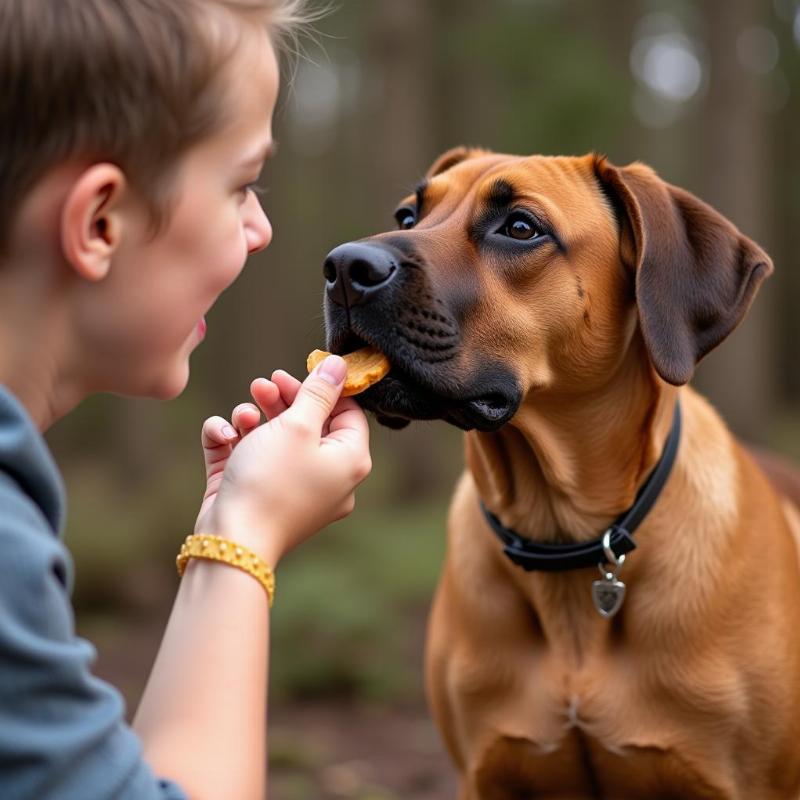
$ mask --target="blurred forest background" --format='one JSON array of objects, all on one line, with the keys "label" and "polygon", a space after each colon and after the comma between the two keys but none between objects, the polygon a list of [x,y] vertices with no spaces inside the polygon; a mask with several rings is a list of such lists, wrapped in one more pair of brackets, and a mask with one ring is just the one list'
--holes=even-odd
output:
[{"label": "blurred forest background", "polygon": [[[49,432],[49,441],[65,473],[70,499],[68,542],[76,556],[79,630],[99,645],[98,672],[114,680],[135,708],[177,585],[173,562],[180,542],[191,529],[204,485],[199,432],[205,416],[228,412],[247,397],[250,379],[280,367],[302,376],[306,353],[322,344],[322,261],[333,245],[393,227],[392,211],[439,152],[461,143],[514,153],[577,154],[599,150],[619,165],[640,159],[717,207],[772,255],[777,270],[759,294],[746,322],[702,366],[695,380],[740,435],[800,460],[800,0],[612,0],[337,0],[334,11],[317,25],[319,45],[307,42],[308,57],[298,60],[275,119],[280,155],[265,169],[263,202],[276,230],[272,247],[258,255],[209,316],[208,338],[194,356],[191,386],[172,404],[95,397]],[[373,424],[374,468],[352,516],[287,559],[280,569],[273,627],[271,752],[275,798],[431,798],[451,796],[452,777],[424,707],[421,664],[425,617],[443,553],[446,505],[461,464],[461,434],[439,422],[394,433]]]}]

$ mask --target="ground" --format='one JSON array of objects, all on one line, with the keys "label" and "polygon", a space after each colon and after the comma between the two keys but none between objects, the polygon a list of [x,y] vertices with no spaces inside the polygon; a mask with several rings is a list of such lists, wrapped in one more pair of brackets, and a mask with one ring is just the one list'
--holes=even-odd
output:
[{"label": "ground", "polygon": [[[286,700],[275,702],[270,709],[269,735],[270,745],[270,800],[445,800],[456,797],[455,775],[421,696],[394,706],[344,698],[328,697],[315,701]],[[130,709],[135,708],[157,649],[165,619],[149,619],[102,624],[98,619],[87,621],[79,632],[91,639],[99,650],[94,672],[121,689]]]},{"label": "ground", "polygon": [[455,778],[440,741],[424,706],[400,708],[367,707],[338,702],[308,705],[292,705],[277,709],[273,714],[270,726],[272,766],[270,780],[271,795],[279,800],[356,798],[360,800],[442,800],[455,797]]}]

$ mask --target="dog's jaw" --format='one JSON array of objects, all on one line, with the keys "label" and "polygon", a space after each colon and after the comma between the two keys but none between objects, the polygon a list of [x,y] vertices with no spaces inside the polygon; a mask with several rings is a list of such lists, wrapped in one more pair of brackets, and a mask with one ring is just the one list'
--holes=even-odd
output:
[{"label": "dog's jaw", "polygon": [[357,398],[362,407],[373,412],[380,423],[392,428],[405,427],[410,421],[440,419],[464,430],[494,431],[501,427],[511,420],[520,404],[521,393],[515,380],[509,375],[497,375],[487,382],[484,393],[475,393],[466,385],[460,393],[443,393],[435,388],[436,381],[434,375],[429,386],[427,380],[424,384],[406,375],[396,367],[385,379]]},{"label": "dog's jaw", "polygon": [[419,347],[419,329],[408,330],[403,320],[386,314],[364,313],[364,309],[351,309],[349,315],[340,307],[329,304],[326,309],[327,349],[338,354],[345,354],[366,345],[374,346],[389,358],[393,368],[385,378],[356,398],[364,409],[374,413],[381,424],[391,428],[403,428],[412,421],[441,419],[463,430],[494,431],[507,423],[515,414],[522,400],[522,390],[516,377],[507,366],[488,359],[467,373],[460,366],[460,339],[454,322],[451,326],[451,334],[446,340],[440,336],[437,348]]}]

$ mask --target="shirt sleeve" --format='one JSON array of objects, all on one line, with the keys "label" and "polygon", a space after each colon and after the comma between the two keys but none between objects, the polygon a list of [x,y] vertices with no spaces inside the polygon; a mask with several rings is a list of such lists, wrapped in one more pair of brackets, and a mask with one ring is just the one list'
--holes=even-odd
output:
[{"label": "shirt sleeve", "polygon": [[89,668],[97,653],[89,643],[75,636],[73,614],[67,586],[72,567],[69,553],[50,528],[38,507],[13,482],[0,479],[0,796],[5,800],[189,800],[176,784],[157,778],[143,759],[140,741],[124,720],[124,701],[117,690],[92,675]]}]

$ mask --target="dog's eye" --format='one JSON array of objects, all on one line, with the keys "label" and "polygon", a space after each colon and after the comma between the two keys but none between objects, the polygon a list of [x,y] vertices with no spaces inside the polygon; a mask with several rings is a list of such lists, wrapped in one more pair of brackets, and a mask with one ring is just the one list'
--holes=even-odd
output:
[{"label": "dog's eye", "polygon": [[526,214],[519,212],[515,212],[510,215],[505,222],[499,232],[504,235],[519,240],[531,240],[541,235],[532,219]]},{"label": "dog's eye", "polygon": [[395,218],[399,228],[402,230],[413,228],[416,223],[416,216],[414,210],[408,207],[399,208],[395,213]]}]

